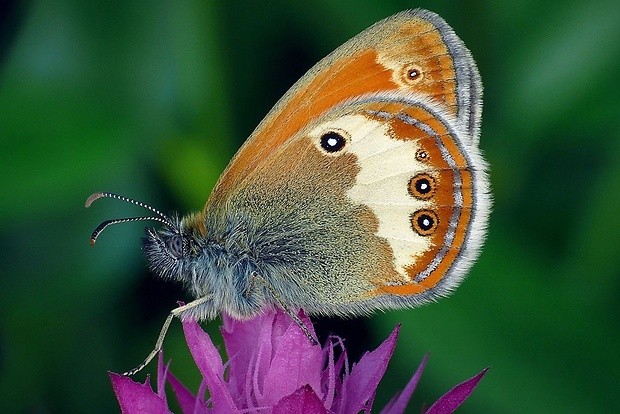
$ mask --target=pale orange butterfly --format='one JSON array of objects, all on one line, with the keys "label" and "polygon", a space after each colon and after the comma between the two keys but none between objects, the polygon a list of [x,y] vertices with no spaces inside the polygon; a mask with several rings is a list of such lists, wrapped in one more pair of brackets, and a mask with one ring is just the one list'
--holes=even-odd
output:
[{"label": "pale orange butterfly", "polygon": [[154,350],[130,375],[143,368],[161,348],[167,328],[174,316],[213,319],[222,311],[237,319],[249,319],[276,305],[289,313],[312,340],[310,333],[295,313],[300,308],[312,315],[365,315],[379,309],[414,307],[444,296],[457,287],[479,253],[485,237],[491,202],[485,164],[478,147],[482,102],[482,87],[477,67],[468,49],[441,17],[426,10],[409,10],[384,19],[352,38],[314,66],[281,98],[240,149],[221,176],[202,211],[179,219],[170,217],[142,203],[110,193],[94,193],[86,202],[87,208],[96,198],[113,197],[150,209],[155,216],[106,220],[92,233],[91,242],[110,224],[138,220],[156,220],[164,224],[159,231],[149,227],[143,247],[153,272],[164,279],[182,282],[196,299],[170,312]]}]

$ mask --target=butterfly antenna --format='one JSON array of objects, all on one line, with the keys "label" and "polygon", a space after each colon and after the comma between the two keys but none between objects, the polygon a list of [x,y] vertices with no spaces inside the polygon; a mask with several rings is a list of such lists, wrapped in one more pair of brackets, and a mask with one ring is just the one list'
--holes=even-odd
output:
[{"label": "butterfly antenna", "polygon": [[170,218],[158,210],[142,202],[126,197],[117,194],[105,192],[97,192],[88,197],[85,203],[86,208],[90,207],[94,201],[100,198],[113,198],[136,205],[149,210],[158,216],[149,216],[114,219],[107,220],[103,222],[95,229],[91,235],[90,244],[94,245],[98,237],[103,231],[107,227],[114,224],[138,221],[157,221],[174,228],[174,226]]}]

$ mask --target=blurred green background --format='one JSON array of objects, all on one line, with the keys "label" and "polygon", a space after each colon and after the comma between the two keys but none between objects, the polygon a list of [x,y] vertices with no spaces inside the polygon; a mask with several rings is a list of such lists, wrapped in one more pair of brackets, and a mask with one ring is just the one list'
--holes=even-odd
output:
[{"label": "blurred green background", "polygon": [[[425,7],[441,14],[467,44],[479,64],[486,92],[481,144],[490,163],[495,204],[486,248],[467,280],[453,297],[417,310],[389,312],[347,322],[318,321],[319,329],[347,336],[355,361],[362,349],[374,349],[399,321],[404,327],[375,408],[379,408],[407,381],[426,352],[432,354],[411,406],[411,413],[489,365],[491,369],[460,413],[556,413],[613,412],[620,406],[620,87],[620,2],[616,0],[589,2],[571,0],[419,1],[364,2],[319,0],[302,2],[109,1],[50,0],[0,3],[0,280],[0,402],[4,411],[30,413],[65,412],[113,412],[119,410],[106,372],[127,370],[137,364],[151,348],[167,312],[186,296],[177,286],[161,282],[148,273],[139,245],[145,223],[126,224],[107,230],[94,249],[87,243],[91,231],[103,219],[144,213],[140,209],[112,200],[102,200],[86,211],[83,202],[93,191],[112,191],[145,201],[166,212],[200,210],[217,178],[232,155],[284,91],[319,59],[370,24],[405,8]],[[195,392],[198,382],[177,321],[165,341],[166,358],[172,358],[172,370]],[[206,326],[216,332],[217,322]]]}]

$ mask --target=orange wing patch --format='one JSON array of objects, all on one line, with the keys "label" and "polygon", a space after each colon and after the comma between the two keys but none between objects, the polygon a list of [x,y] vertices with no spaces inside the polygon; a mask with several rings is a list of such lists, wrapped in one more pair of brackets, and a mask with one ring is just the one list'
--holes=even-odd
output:
[{"label": "orange wing patch", "polygon": [[453,63],[439,30],[430,22],[415,14],[401,13],[374,25],[350,40],[320,62],[295,84],[276,105],[235,156],[221,177],[210,197],[210,202],[222,201],[232,189],[280,146],[303,130],[311,121],[339,103],[358,96],[382,91],[405,90],[420,93],[447,105],[450,110],[456,114],[456,86]]},{"label": "orange wing patch", "polygon": [[453,61],[438,29],[429,22],[421,19],[416,19],[407,23],[384,44],[379,45],[379,62],[384,66],[393,70],[392,79],[400,88],[424,94],[445,105],[453,115],[457,116],[456,76]]}]

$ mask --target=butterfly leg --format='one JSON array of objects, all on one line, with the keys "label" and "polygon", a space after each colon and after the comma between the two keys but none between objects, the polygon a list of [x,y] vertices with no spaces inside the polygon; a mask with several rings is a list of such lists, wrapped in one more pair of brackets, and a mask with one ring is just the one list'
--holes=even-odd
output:
[{"label": "butterfly leg", "polygon": [[279,307],[284,310],[301,329],[309,339],[313,345],[317,345],[318,341],[312,334],[297,314],[287,307],[269,283],[262,277],[256,272],[252,272],[250,278],[250,285],[256,280],[260,281],[269,291],[273,297]]},{"label": "butterfly leg", "polygon": [[122,374],[125,376],[131,376],[140,371],[161,351],[166,334],[172,321],[175,316],[178,317],[182,313],[197,306],[202,304],[211,298],[210,294],[209,296],[202,297],[193,301],[178,307],[172,310],[166,319],[162,327],[154,348],[141,364],[134,368]]}]

